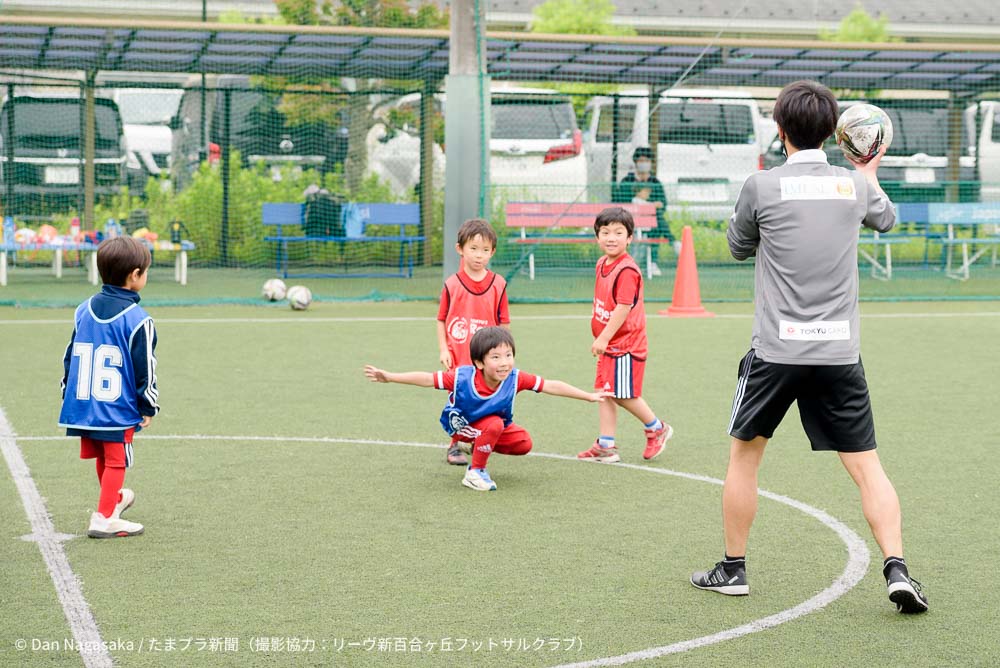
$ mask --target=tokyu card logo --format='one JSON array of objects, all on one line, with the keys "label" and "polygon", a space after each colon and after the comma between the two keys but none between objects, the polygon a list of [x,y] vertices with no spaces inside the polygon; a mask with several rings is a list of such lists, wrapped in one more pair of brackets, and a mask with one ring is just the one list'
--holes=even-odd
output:
[{"label": "tokyu card logo", "polygon": [[816,321],[807,323],[779,320],[779,338],[783,340],[816,341],[848,340],[851,338],[849,321]]},{"label": "tokyu card logo", "polygon": [[829,200],[833,199],[856,200],[857,196],[854,182],[851,177],[823,176],[800,176],[796,177],[780,177],[781,200]]}]

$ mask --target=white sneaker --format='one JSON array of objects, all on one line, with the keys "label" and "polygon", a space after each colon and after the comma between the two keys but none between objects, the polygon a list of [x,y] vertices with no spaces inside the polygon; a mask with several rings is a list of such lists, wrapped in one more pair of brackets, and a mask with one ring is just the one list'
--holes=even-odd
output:
[{"label": "white sneaker", "polygon": [[111,518],[118,518],[124,511],[129,509],[133,504],[135,499],[135,495],[133,491],[127,488],[122,488],[120,491],[121,499],[115,507]]},{"label": "white sneaker", "polygon": [[477,491],[495,491],[497,488],[485,469],[474,469],[470,467],[467,470],[462,481],[463,485],[468,487]]},{"label": "white sneaker", "polygon": [[94,538],[108,538],[132,536],[142,534],[144,530],[143,524],[128,521],[117,517],[105,518],[99,511],[92,514],[87,536]]},{"label": "white sneaker", "polygon": [[651,262],[649,266],[650,274],[652,276],[661,276],[662,272],[657,263]]}]

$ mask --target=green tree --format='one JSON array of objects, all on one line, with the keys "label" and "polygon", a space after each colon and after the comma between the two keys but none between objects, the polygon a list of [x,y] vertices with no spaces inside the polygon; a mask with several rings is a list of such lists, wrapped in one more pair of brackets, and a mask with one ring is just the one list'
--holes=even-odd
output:
[{"label": "green tree", "polygon": [[[349,188],[353,190],[361,185],[367,166],[366,138],[373,122],[371,115],[371,92],[387,88],[414,88],[414,82],[361,80],[344,78],[324,79],[313,77],[268,77],[267,87],[280,90],[292,86],[307,92],[283,92],[278,106],[292,124],[304,124],[320,121],[333,124],[346,119],[348,134],[348,158],[345,164],[345,175]],[[414,9],[404,0],[345,0],[336,6],[331,0],[274,0],[284,22],[296,25],[318,25],[331,24],[349,26],[411,28],[442,28],[448,25],[449,15],[430,2],[423,2]],[[352,92],[350,96],[330,95],[337,92]]]},{"label": "green tree", "polygon": [[[612,24],[615,8],[611,0],[548,0],[533,9],[532,33],[626,36],[633,36],[637,33],[631,26]],[[577,115],[581,114],[589,97],[614,92],[620,88],[614,85],[568,82],[550,85],[555,89],[570,96]]]},{"label": "green tree", "polygon": [[631,26],[612,24],[612,19],[616,9],[611,0],[548,0],[533,9],[534,18],[531,25],[531,31],[536,33],[631,36],[637,34]]},{"label": "green tree", "polygon": [[888,18],[883,12],[876,18],[869,14],[859,2],[850,13],[843,18],[835,31],[821,30],[819,34],[820,39],[828,41],[847,42],[897,42],[901,40],[890,35]]},{"label": "green tree", "polygon": [[[405,0],[343,0],[332,14],[336,23],[342,25],[377,27],[420,28],[439,28],[448,26],[448,13],[429,2],[423,2],[413,10]],[[288,0],[300,2],[308,0]],[[323,4],[330,6],[328,0]]]},{"label": "green tree", "polygon": [[[820,31],[820,40],[842,42],[874,42],[881,43],[902,41],[890,35],[888,17],[884,14],[879,14],[878,18],[871,16],[859,2],[852,11],[842,19],[836,31]],[[841,98],[850,98],[854,97],[869,98],[878,97],[880,90],[835,89],[835,94]]]}]

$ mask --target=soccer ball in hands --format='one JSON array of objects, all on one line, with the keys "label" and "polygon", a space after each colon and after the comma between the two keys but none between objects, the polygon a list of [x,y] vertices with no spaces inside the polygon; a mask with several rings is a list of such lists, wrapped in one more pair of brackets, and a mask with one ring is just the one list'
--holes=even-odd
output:
[{"label": "soccer ball in hands", "polygon": [[303,310],[307,309],[311,302],[312,298],[311,291],[304,286],[296,285],[289,288],[287,292],[287,296],[290,306],[294,310]]},{"label": "soccer ball in hands", "polygon": [[889,146],[893,138],[893,129],[891,121],[887,114],[877,106],[866,104],[858,104],[848,107],[841,115],[836,126],[835,135],[837,143],[848,160],[857,163],[865,164],[872,160],[883,145]]},{"label": "soccer ball in hands", "polygon": [[262,293],[263,297],[270,301],[279,301],[285,298],[286,294],[286,285],[281,279],[273,278],[266,281],[262,289]]}]

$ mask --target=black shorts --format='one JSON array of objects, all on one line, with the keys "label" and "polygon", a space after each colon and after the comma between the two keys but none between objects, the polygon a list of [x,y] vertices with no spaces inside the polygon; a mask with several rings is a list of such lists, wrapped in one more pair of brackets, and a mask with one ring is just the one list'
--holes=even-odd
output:
[{"label": "black shorts", "polygon": [[729,434],[737,439],[749,441],[758,436],[771,438],[793,401],[797,401],[802,424],[814,451],[860,452],[875,449],[876,445],[871,405],[862,363],[829,366],[768,363],[758,358],[752,349],[740,363]]}]

